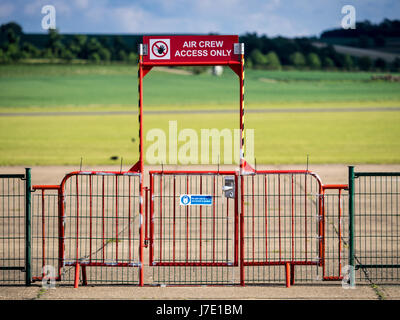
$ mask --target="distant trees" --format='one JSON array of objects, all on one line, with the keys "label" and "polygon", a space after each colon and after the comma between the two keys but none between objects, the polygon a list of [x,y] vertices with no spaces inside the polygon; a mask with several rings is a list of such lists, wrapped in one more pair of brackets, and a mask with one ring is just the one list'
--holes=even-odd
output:
[{"label": "distant trees", "polygon": [[41,49],[26,41],[21,44],[22,28],[14,22],[11,22],[0,26],[0,38],[1,42],[0,51],[0,63],[9,63],[25,59],[46,59],[51,61],[60,60],[58,61],[70,62],[74,60],[86,60],[95,63],[106,63],[112,61],[117,61],[133,63],[137,62],[137,55],[131,48],[130,50],[120,36],[114,37],[110,41],[110,37],[100,36],[99,38],[95,37],[89,37],[85,35],[75,35],[67,39],[55,29],[49,29],[46,42]]},{"label": "distant trees", "polygon": [[319,57],[316,53],[312,52],[307,55],[307,65],[312,69],[320,69],[321,67],[321,61]]},{"label": "distant trees", "polygon": [[281,64],[280,60],[278,56],[274,51],[271,51],[266,55],[267,59],[267,69],[277,70],[281,69]]},{"label": "distant trees", "polygon": [[296,67],[304,67],[306,63],[304,56],[301,52],[296,51],[290,55],[289,59],[292,65]]},{"label": "distant trees", "polygon": [[390,37],[400,37],[400,20],[394,20],[384,19],[381,23],[377,24],[373,24],[367,20],[356,23],[356,29],[344,29],[340,28],[326,31],[321,34],[321,38],[358,38],[362,37],[370,39],[374,39]]},{"label": "distant trees", "polygon": [[250,58],[254,67],[261,67],[266,66],[267,62],[267,57],[258,49],[254,49],[250,54]]},{"label": "distant trees", "polygon": [[[298,38],[300,39],[286,39],[281,37],[269,39],[264,36],[257,38],[267,40],[263,45],[256,41],[257,34],[247,34],[241,37],[241,41],[245,42],[246,48],[255,48],[246,54],[246,66],[261,69],[278,70],[284,68],[291,68],[317,70],[322,69],[337,70],[388,71],[399,70],[396,63],[388,63],[381,59],[372,60],[366,57],[358,58],[353,57],[347,54],[339,54],[331,44],[322,48],[318,48],[312,45],[312,39]],[[251,46],[246,42],[250,40]],[[256,45],[260,45],[257,49]]]},{"label": "distant trees", "polygon": [[247,67],[252,67],[260,69],[277,70],[281,69],[281,64],[280,60],[278,56],[274,51],[270,51],[266,54],[264,54],[258,49],[254,49],[251,53],[247,63]]},{"label": "distant trees", "polygon": [[335,29],[326,31],[321,34],[321,39],[325,40],[334,39],[339,39],[347,45],[364,48],[371,48],[375,47],[380,48],[386,47],[388,37],[389,38],[400,38],[400,20],[393,20],[385,19],[380,23],[374,24],[367,20],[356,23],[356,29]]},{"label": "distant trees", "polygon": [[358,59],[358,65],[360,69],[364,71],[368,71],[370,70],[372,66],[372,62],[370,58],[366,56]]},{"label": "distant trees", "polygon": [[353,59],[350,55],[346,54],[344,57],[343,64],[343,68],[347,70],[351,70],[353,69],[355,64],[354,63]]}]

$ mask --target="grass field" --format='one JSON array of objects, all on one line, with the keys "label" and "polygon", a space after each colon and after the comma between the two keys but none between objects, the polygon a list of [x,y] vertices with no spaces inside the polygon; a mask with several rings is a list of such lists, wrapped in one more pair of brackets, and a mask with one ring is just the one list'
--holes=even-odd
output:
[{"label": "grass field", "polygon": [[[91,110],[117,110],[136,109],[137,101],[137,66],[94,66],[88,65],[78,66],[18,65],[16,66],[0,66],[0,111],[14,112],[28,109],[44,111],[48,108],[55,110],[63,109],[72,110],[76,108]],[[400,84],[375,81],[370,80],[372,73],[329,72],[313,71],[304,72],[298,71],[262,71],[246,70],[246,107],[251,108],[288,107],[307,104],[322,106],[326,103],[336,103],[340,106],[352,104],[372,103],[377,106],[400,102]],[[221,78],[214,77],[209,74],[191,76],[152,71],[144,78],[144,101],[146,108],[171,108],[175,109],[190,108],[236,108],[238,99],[238,85],[237,76],[227,68]]]},{"label": "grass field", "polygon": [[[400,112],[394,110],[389,112],[361,112],[269,113],[250,113],[246,115],[245,127],[255,129],[255,156],[258,163],[304,163],[309,153],[311,163],[400,163]],[[123,163],[134,163],[138,157],[138,130],[137,117],[133,115],[43,116],[38,117],[0,116],[0,165],[44,165],[79,164],[81,156],[85,164],[117,164],[123,156]],[[97,111],[137,111],[137,65],[86,66],[16,65],[12,66],[0,66],[0,112]],[[354,107],[359,108],[400,107],[400,84],[370,80],[372,73],[329,72],[311,71],[272,71],[246,70],[246,109],[287,108],[337,108]],[[224,75],[219,78],[206,74],[194,76],[152,71],[144,80],[144,106],[148,110],[238,109],[238,83],[235,73],[226,69]],[[162,115],[152,114],[145,117],[145,133],[152,128],[161,128],[168,133],[168,120],[178,121],[178,130],[191,127],[200,135],[200,128],[238,128],[238,114],[178,114]],[[111,160],[110,156],[119,156],[118,160]],[[145,150],[152,143],[146,141]]]}]

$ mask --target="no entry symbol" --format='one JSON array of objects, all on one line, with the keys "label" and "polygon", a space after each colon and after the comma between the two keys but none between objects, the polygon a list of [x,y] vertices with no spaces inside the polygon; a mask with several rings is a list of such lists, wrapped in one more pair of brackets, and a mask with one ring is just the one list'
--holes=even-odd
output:
[{"label": "no entry symbol", "polygon": [[170,39],[150,39],[149,47],[150,49],[150,59],[170,59]]}]

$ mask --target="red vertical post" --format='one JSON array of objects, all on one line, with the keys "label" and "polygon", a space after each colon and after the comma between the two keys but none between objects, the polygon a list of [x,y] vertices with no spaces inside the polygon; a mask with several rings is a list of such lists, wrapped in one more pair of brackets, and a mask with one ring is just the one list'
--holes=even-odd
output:
[{"label": "red vertical post", "polygon": [[149,200],[149,188],[147,187],[145,187],[145,212],[144,210],[145,217],[144,215],[145,227],[144,225],[145,232],[144,239],[145,243],[145,247],[149,246],[148,245],[149,237],[148,233],[149,223],[149,214],[148,209],[149,211],[149,204],[148,206]]},{"label": "red vertical post", "polygon": [[115,211],[116,229],[116,262],[118,262],[118,175],[116,175],[115,178]]},{"label": "red vertical post", "polygon": [[103,264],[105,261],[105,190],[104,175],[102,178],[102,256]]},{"label": "red vertical post", "polygon": [[78,288],[79,284],[79,278],[80,264],[78,263],[76,263],[75,267],[74,288]]},{"label": "red vertical post", "polygon": [[76,177],[76,258],[75,271],[74,288],[78,288],[79,280],[79,266],[80,268],[79,259],[79,193],[78,174]]},{"label": "red vertical post", "polygon": [[229,198],[226,198],[227,203],[226,208],[226,242],[226,261],[228,261],[229,255]]},{"label": "red vertical post", "polygon": [[239,94],[240,104],[240,124],[239,122],[240,128],[240,170],[242,174],[243,172],[245,159],[244,158],[244,79],[245,75],[244,70],[244,44],[239,44],[240,46],[240,65],[239,84],[240,96]]},{"label": "red vertical post", "polygon": [[339,200],[338,198],[339,205],[338,203],[339,208],[338,209],[339,213],[338,220],[338,238],[339,244],[338,251],[339,263],[339,267],[338,274],[340,278],[341,276],[341,252],[342,248],[341,231],[341,218],[342,214],[341,199],[341,193],[342,189],[340,187],[339,189]]},{"label": "red vertical post", "polygon": [[60,281],[61,279],[61,271],[63,266],[64,260],[64,233],[65,235],[64,226],[64,215],[65,217],[64,208],[64,200],[63,191],[60,186],[58,190],[58,198],[59,204],[58,202],[59,210],[59,260],[58,277]]},{"label": "red vertical post", "polygon": [[267,179],[267,175],[264,175],[264,188],[265,196],[264,194],[265,200],[264,199],[265,213],[265,254],[266,256],[265,261],[268,261],[268,198]]},{"label": "red vertical post", "polygon": [[162,178],[164,176],[160,175],[160,182],[159,186],[160,190],[160,198],[159,213],[160,217],[159,230],[159,261],[162,262],[162,241],[163,241],[162,237],[163,221],[162,216],[163,218],[162,198],[163,191]]},{"label": "red vertical post", "polygon": [[293,173],[291,176],[291,259],[293,262],[294,258],[294,182]]},{"label": "red vertical post", "polygon": [[213,262],[215,262],[215,236],[216,232],[215,225],[215,199],[216,195],[215,190],[215,177],[214,175],[213,184],[213,217]]},{"label": "red vertical post", "polygon": [[318,229],[319,241],[319,266],[322,266],[324,263],[324,259],[322,255],[323,250],[322,246],[323,232],[323,226],[322,221],[324,208],[323,207],[323,198],[324,194],[322,186],[320,186],[319,193],[318,207],[319,209],[319,221],[318,225],[319,231]]},{"label": "red vertical post", "polygon": [[[186,206],[186,262],[188,262],[189,250],[189,214],[189,206]],[[186,185],[187,183],[186,189],[186,193],[189,194],[189,184],[188,175],[186,178]]]},{"label": "red vertical post", "polygon": [[[78,178],[78,174],[76,177],[76,265],[80,264],[79,263],[79,189]],[[79,278],[79,273],[78,275]],[[79,272],[79,270],[77,271]]]},{"label": "red vertical post", "polygon": [[235,174],[235,197],[234,201],[235,207],[235,213],[234,217],[235,221],[235,240],[234,244],[235,250],[234,265],[237,266],[238,264],[238,238],[239,240],[238,232],[239,228],[238,223],[238,176],[239,175]]},{"label": "red vertical post", "polygon": [[244,209],[245,211],[244,202],[244,180],[242,175],[244,170],[244,107],[244,48],[244,44],[239,44],[240,48],[240,65],[239,84],[239,88],[240,92],[239,96],[240,110],[240,175],[241,185],[240,189],[241,197],[241,202],[240,225],[240,282],[241,286],[245,286],[244,260]]},{"label": "red vertical post", "polygon": [[[199,220],[200,218],[199,225],[199,234],[200,232],[199,239],[199,248],[200,252],[199,253],[199,259],[201,264],[202,258],[202,206],[200,206],[199,211]],[[200,194],[202,194],[202,175],[200,175]]]},{"label": "red vertical post", "polygon": [[307,261],[307,225],[307,173],[303,176],[305,176],[304,201],[305,221],[305,238],[304,242],[305,246],[305,261]]},{"label": "red vertical post", "polygon": [[285,267],[286,281],[286,286],[288,289],[291,285],[291,267],[290,263],[285,263]]},{"label": "red vertical post", "polygon": [[150,231],[150,239],[149,244],[150,248],[149,257],[149,265],[152,266],[153,264],[154,246],[153,248],[154,230],[153,214],[154,212],[154,201],[153,197],[154,191],[154,176],[152,173],[150,176]]},{"label": "red vertical post", "polygon": [[128,180],[129,181],[128,188],[128,244],[129,250],[128,248],[129,254],[129,262],[133,261],[132,260],[131,247],[131,178],[129,175]]},{"label": "red vertical post", "polygon": [[281,199],[280,176],[278,173],[278,216],[279,214],[278,221],[278,227],[279,233],[278,237],[279,243],[279,261],[281,261]]},{"label": "red vertical post", "polygon": [[139,278],[139,286],[143,286],[143,249],[143,209],[144,205],[143,188],[144,173],[143,150],[143,121],[142,123],[143,114],[143,68],[142,64],[143,60],[143,46],[144,45],[140,44],[139,52],[138,67],[138,94],[139,102],[138,100],[139,112],[139,155],[140,177],[140,181],[139,185],[140,191],[140,208],[139,213],[140,217],[139,224],[139,259],[140,263]]},{"label": "red vertical post", "polygon": [[324,246],[325,238],[324,236],[325,232],[325,226],[324,222],[325,216],[325,189],[321,188],[322,191],[320,199],[321,198],[320,202],[321,201],[322,202],[321,207],[321,214],[319,223],[320,233],[320,250],[321,264],[323,268],[323,276],[325,276],[325,244]]},{"label": "red vertical post", "polygon": [[173,189],[173,262],[175,262],[175,258],[176,242],[175,238],[176,232],[176,177],[174,174]]},{"label": "red vertical post", "polygon": [[244,250],[244,230],[245,226],[244,219],[244,177],[240,175],[241,185],[241,190],[240,194],[241,200],[240,224],[240,285],[243,286],[245,285],[245,281],[244,262],[245,253]]},{"label": "red vertical post", "polygon": [[254,174],[252,177],[252,257],[253,263],[255,260],[255,213],[254,196]]},{"label": "red vertical post", "polygon": [[42,189],[41,197],[42,209],[42,265],[43,277],[45,277],[44,268],[45,264],[46,266],[45,257],[45,199],[44,194],[45,190],[43,189]]},{"label": "red vertical post", "polygon": [[[89,250],[90,257],[89,255],[89,263],[91,263],[92,259],[92,177],[93,176],[89,175],[89,179],[90,199],[90,203],[89,207],[90,211],[90,221],[89,242],[90,240],[89,248],[90,252]],[[81,269],[86,271],[86,267],[85,269]]]}]

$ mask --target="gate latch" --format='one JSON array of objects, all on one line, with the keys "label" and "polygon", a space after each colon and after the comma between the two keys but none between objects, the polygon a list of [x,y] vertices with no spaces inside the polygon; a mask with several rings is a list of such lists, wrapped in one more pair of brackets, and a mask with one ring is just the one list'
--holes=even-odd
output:
[{"label": "gate latch", "polygon": [[235,198],[235,178],[231,176],[228,176],[224,178],[224,184],[223,188],[222,188],[226,198]]}]

